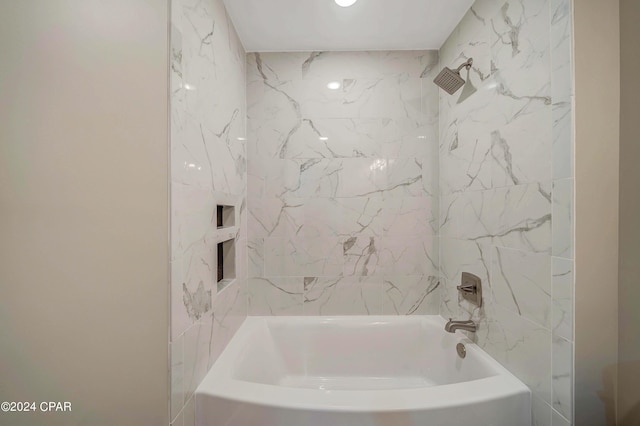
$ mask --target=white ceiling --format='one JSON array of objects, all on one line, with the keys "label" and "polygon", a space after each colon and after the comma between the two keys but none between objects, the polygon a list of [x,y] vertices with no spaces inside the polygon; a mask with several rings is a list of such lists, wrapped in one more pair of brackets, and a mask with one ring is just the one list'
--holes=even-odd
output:
[{"label": "white ceiling", "polygon": [[472,4],[474,0],[360,0],[350,7],[344,8],[337,5],[334,0],[223,0],[246,50],[250,52],[271,51],[363,50],[390,50],[439,49]]}]

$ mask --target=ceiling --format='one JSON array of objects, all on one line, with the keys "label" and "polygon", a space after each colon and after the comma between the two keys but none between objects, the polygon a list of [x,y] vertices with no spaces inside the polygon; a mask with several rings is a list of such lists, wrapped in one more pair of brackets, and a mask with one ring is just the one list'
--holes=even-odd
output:
[{"label": "ceiling", "polygon": [[359,0],[353,6],[345,8],[339,6],[332,0],[223,0],[246,50],[250,52],[281,51],[354,50],[392,50],[439,49],[472,4],[474,0]]}]

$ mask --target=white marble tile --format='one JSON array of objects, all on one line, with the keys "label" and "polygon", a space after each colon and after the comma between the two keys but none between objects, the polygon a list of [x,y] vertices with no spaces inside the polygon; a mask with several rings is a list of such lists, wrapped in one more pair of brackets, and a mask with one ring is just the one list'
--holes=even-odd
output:
[{"label": "white marble tile", "polygon": [[382,145],[383,141],[380,136],[385,124],[381,119],[369,118],[362,118],[312,119],[304,118],[300,126],[295,133],[291,134],[289,141],[282,153],[283,158],[298,158],[302,159],[315,158],[349,158],[358,157],[377,158],[383,155]]},{"label": "white marble tile", "polygon": [[558,413],[554,410],[552,413],[552,420],[551,425],[554,426],[571,426],[572,424],[571,422],[566,419],[560,414]]},{"label": "white marble tile", "polygon": [[553,341],[552,375],[553,397],[553,408],[565,418],[571,421],[573,410],[573,393],[572,389],[573,385],[573,344],[563,338],[554,336]]},{"label": "white marble tile", "polygon": [[384,185],[385,190],[384,195],[387,197],[410,197],[423,196],[427,195],[425,191],[425,186],[422,179],[423,169],[423,158],[415,158],[386,159],[386,181]]},{"label": "white marble tile", "polygon": [[532,426],[552,426],[552,422],[551,415],[552,409],[550,405],[539,398],[535,396],[532,396]]},{"label": "white marble tile", "polygon": [[415,78],[427,78],[436,72],[439,58],[437,50],[413,50],[405,50],[401,51],[380,51],[380,73],[383,75],[403,75]]},{"label": "white marble tile", "polygon": [[573,189],[574,183],[574,179],[561,179],[553,182],[553,224],[552,228],[553,240],[553,247],[552,251],[554,256],[573,259],[573,227],[574,203],[573,199],[574,195]]},{"label": "white marble tile", "polygon": [[247,279],[237,279],[234,283],[228,286],[217,295],[213,306],[213,324],[212,337],[213,345],[212,350],[209,354],[208,364],[208,368],[210,368],[227,345],[246,317],[247,315]]},{"label": "white marble tile", "polygon": [[574,270],[574,264],[572,260],[552,257],[552,293],[553,297],[552,320],[552,328],[554,335],[573,341],[573,316]]},{"label": "white marble tile", "polygon": [[310,52],[306,54],[306,58],[301,67],[302,79],[317,79],[327,82],[345,79],[375,79],[379,77],[381,73],[380,66],[380,57],[381,53],[377,51],[362,51],[352,52],[330,51],[324,51],[320,52]]},{"label": "white marble tile", "polygon": [[336,213],[338,216],[338,229],[339,235],[343,237],[368,236],[381,237],[384,231],[385,217],[385,213],[387,205],[384,199],[379,197],[363,197],[341,198],[335,199],[336,207]]},{"label": "white marble tile", "polygon": [[490,308],[485,317],[481,322],[477,334],[478,344],[528,386],[530,387],[534,395],[551,404],[551,370],[552,360],[551,335],[550,331],[514,313],[499,306],[494,305]]},{"label": "white marble tile", "polygon": [[571,67],[572,57],[572,23],[571,10],[572,6],[570,0],[550,0],[550,41],[552,72],[552,97],[554,103],[568,101],[573,94],[572,75]]},{"label": "white marble tile", "polygon": [[566,101],[554,103],[552,108],[553,126],[552,132],[553,134],[553,179],[561,179],[574,177],[574,159],[573,140],[572,99]]},{"label": "white marble tile", "polygon": [[189,399],[206,374],[208,369],[208,360],[209,362],[208,352],[211,342],[211,314],[193,325],[184,333],[184,393],[185,401]]},{"label": "white marble tile", "polygon": [[343,243],[342,239],[329,237],[321,238],[282,238],[274,237],[264,239],[265,277],[294,276],[304,276],[311,273],[315,276],[341,276],[344,266]]},{"label": "white marble tile", "polygon": [[440,147],[439,181],[441,194],[450,194],[456,192],[490,189],[492,185],[492,137],[486,133],[476,133],[473,126],[462,123],[453,122],[443,135],[443,141]]},{"label": "white marble tile", "polygon": [[184,414],[183,412],[184,420],[184,426],[196,426],[195,400],[195,396],[192,396],[187,402],[184,408]]},{"label": "white marble tile", "polygon": [[552,299],[551,294],[551,256],[544,254],[540,254],[517,250],[495,247],[493,251],[491,289],[495,303],[546,328],[551,328]]},{"label": "white marble tile", "polygon": [[433,205],[435,200],[431,197],[402,197],[398,198],[393,197],[384,199],[383,210],[384,235],[389,237],[434,235],[437,231],[437,205]]},{"label": "white marble tile", "polygon": [[295,82],[294,83],[295,90],[299,93],[298,97],[303,117],[311,119],[325,118],[378,118],[382,117],[379,112],[380,106],[378,102],[380,89],[377,87],[382,85],[382,79],[343,79],[339,81],[341,87],[336,90],[328,89],[327,84],[332,80],[322,79],[309,79]]},{"label": "white marble tile", "polygon": [[350,237],[343,241],[344,265],[343,276],[381,276],[384,272],[384,268],[381,259],[381,248],[380,246],[381,240],[371,236],[369,237]]},{"label": "white marble tile", "polygon": [[385,276],[383,290],[383,314],[388,315],[437,315],[439,312],[440,296],[440,282],[437,276],[433,275],[428,276],[423,275],[419,276]]},{"label": "white marble tile", "polygon": [[437,239],[431,236],[426,236],[422,238],[415,238],[403,237],[405,238],[390,237],[386,238],[381,245],[382,247],[380,258],[386,275],[437,275],[439,256],[437,244]]},{"label": "white marble tile", "polygon": [[303,311],[305,315],[382,315],[382,277],[349,277],[339,278],[317,277],[304,277],[304,306]]},{"label": "white marble tile", "polygon": [[289,52],[285,53],[273,52],[264,52],[262,53],[250,53],[246,55],[247,59],[247,82],[269,80],[267,81],[279,82],[302,79],[302,65],[310,54],[303,52]]},{"label": "white marble tile", "polygon": [[491,212],[490,216],[492,221],[490,227],[492,239],[494,244],[506,247],[548,254],[551,250],[551,185],[546,182],[536,184],[520,185],[512,187],[498,188],[491,193],[491,197],[487,200]]},{"label": "white marble tile", "polygon": [[248,277],[259,277],[264,276],[264,240],[261,238],[250,238],[247,242],[247,271]]},{"label": "white marble tile", "polygon": [[253,316],[270,315],[301,315],[303,306],[303,277],[271,277],[269,278],[249,278],[248,283],[248,313]]},{"label": "white marble tile", "polygon": [[551,106],[544,106],[529,114],[519,117],[505,126],[491,133],[492,177],[492,187],[551,181],[552,171]]},{"label": "white marble tile", "polygon": [[508,0],[494,16],[491,20],[492,33],[491,45],[492,65],[500,71],[517,70],[519,74],[510,79],[513,92],[522,95],[526,94],[520,90],[533,90],[535,94],[545,85],[549,91],[550,67],[550,61],[549,0]]},{"label": "white marble tile", "polygon": [[172,339],[178,338],[192,323],[192,321],[189,316],[183,300],[184,294],[183,286],[184,280],[183,281],[182,260],[179,260],[171,262],[171,288],[170,292],[171,300],[171,335]]},{"label": "white marble tile", "polygon": [[176,337],[170,344],[171,362],[171,383],[170,410],[171,420],[173,421],[177,418],[179,413],[182,409],[184,404],[184,372],[183,335]]},{"label": "white marble tile", "polygon": [[472,191],[443,196],[441,197],[440,206],[440,235],[444,237],[482,241],[491,239],[493,207],[487,200],[491,197],[493,191]]}]

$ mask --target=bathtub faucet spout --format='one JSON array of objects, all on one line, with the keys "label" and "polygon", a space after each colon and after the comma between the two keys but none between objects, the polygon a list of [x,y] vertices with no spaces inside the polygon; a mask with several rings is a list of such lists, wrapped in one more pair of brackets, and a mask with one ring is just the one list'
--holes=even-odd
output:
[{"label": "bathtub faucet spout", "polygon": [[456,330],[461,329],[467,331],[474,332],[477,330],[477,326],[472,320],[462,321],[455,321],[450,318],[445,327],[445,331],[453,334]]}]

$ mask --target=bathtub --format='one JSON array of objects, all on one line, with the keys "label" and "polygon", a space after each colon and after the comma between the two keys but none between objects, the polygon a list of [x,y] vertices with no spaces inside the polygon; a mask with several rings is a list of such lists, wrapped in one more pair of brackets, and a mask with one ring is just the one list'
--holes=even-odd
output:
[{"label": "bathtub", "polygon": [[[444,331],[444,320],[438,316],[396,317],[248,317],[196,391],[196,426],[418,426],[463,425],[530,426],[530,391],[526,386],[478,347],[459,333],[451,334]],[[455,350],[458,343],[465,344],[466,356],[463,360]]]}]

